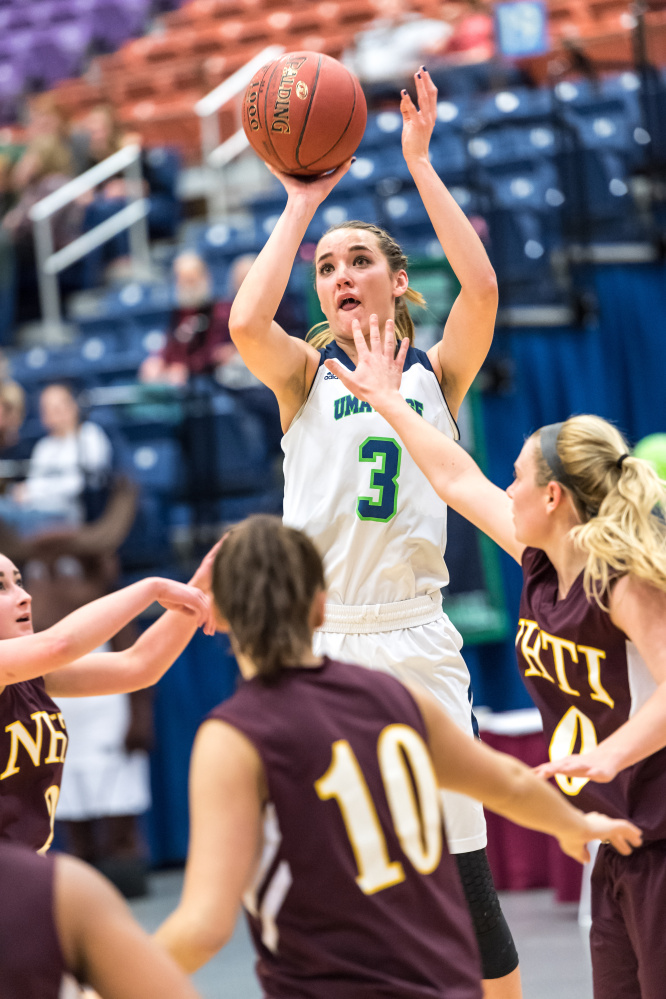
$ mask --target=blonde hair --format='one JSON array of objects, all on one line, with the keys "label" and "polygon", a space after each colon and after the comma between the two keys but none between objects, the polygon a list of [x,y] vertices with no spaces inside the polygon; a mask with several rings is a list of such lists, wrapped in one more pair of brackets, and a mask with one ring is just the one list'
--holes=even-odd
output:
[{"label": "blonde hair", "polygon": [[[567,478],[566,487],[570,492],[583,522],[572,530],[571,535],[588,556],[584,574],[584,586],[587,597],[607,609],[602,601],[613,579],[631,573],[666,592],[666,485],[647,461],[632,456],[625,440],[618,430],[604,419],[589,414],[571,417],[563,423],[557,437],[556,450]],[[535,440],[536,482],[540,487],[558,478],[544,458],[539,441],[541,431],[532,436]]]},{"label": "blonde hair", "polygon": [[[350,220],[330,227],[324,235],[343,229],[356,229],[368,232],[375,236],[380,250],[386,261],[391,274],[395,274],[400,270],[407,270],[408,259],[397,242],[390,235],[387,231],[371,223],[355,220]],[[409,302],[422,308],[426,308],[426,299],[417,291],[409,287],[395,302],[395,325],[396,339],[400,340],[407,337],[410,343],[414,343],[414,324],[406,303]],[[327,322],[325,321],[312,326],[305,339],[316,349],[324,347],[333,340],[334,336]]]},{"label": "blonde hair", "polygon": [[69,150],[62,140],[55,136],[49,135],[42,135],[34,138],[26,148],[24,155],[29,154],[34,156],[39,160],[40,168],[36,180],[54,174],[71,175],[73,171],[72,158]]}]

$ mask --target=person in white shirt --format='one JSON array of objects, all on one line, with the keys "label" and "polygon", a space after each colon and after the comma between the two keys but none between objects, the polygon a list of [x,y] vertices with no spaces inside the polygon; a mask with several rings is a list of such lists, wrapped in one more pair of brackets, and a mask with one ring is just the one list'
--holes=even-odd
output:
[{"label": "person in white shirt", "polygon": [[86,488],[99,489],[108,478],[112,464],[112,444],[102,428],[90,421],[81,422],[78,404],[71,390],[63,384],[52,384],[44,389],[40,398],[40,418],[48,434],[35,445],[30,460],[28,475],[25,481],[16,485],[11,494],[0,506],[0,517],[22,534],[27,534],[57,525],[76,526],[85,520],[84,492]]}]

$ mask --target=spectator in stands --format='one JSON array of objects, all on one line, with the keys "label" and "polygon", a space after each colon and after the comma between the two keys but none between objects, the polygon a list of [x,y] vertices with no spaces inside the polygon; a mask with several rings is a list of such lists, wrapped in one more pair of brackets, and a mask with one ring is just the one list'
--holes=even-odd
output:
[{"label": "spectator in stands", "polygon": [[356,74],[375,98],[375,104],[391,97],[399,104],[401,87],[420,65],[427,61],[434,48],[445,43],[454,32],[444,18],[444,13],[451,4],[441,3],[442,16],[437,18],[423,18],[411,10],[408,0],[374,0],[377,10],[377,16],[370,26],[356,35],[352,47],[343,54],[343,62]]},{"label": "spectator in stands", "polygon": [[431,48],[433,56],[439,61],[443,60],[449,65],[468,65],[486,62],[493,58],[496,50],[495,43],[494,22],[491,9],[480,0],[466,0],[465,3],[447,4],[443,16],[448,22],[451,29],[449,35],[438,40]]},{"label": "spectator in stands", "polygon": [[138,141],[135,135],[125,133],[122,129],[111,105],[101,104],[90,110],[78,127],[73,130],[72,137],[75,165],[77,176],[116,152],[131,141]]},{"label": "spectator in stands", "polygon": [[220,365],[227,363],[237,352],[229,336],[228,323],[231,301],[214,301],[211,274],[203,258],[193,251],[185,251],[175,258],[173,266],[176,306],[173,312],[166,342],[161,351],[146,358],[139,371],[139,380],[149,383],[161,382],[177,386],[185,385],[191,375],[211,373]]},{"label": "spectator in stands", "polygon": [[25,417],[25,392],[18,383],[10,379],[5,379],[0,382],[0,494],[4,493],[11,483],[22,476],[28,456],[26,443],[21,441],[19,433]]},{"label": "spectator in stands", "polygon": [[[33,233],[33,226],[29,213],[34,205],[70,180],[73,172],[72,161],[68,147],[56,135],[41,135],[31,139],[23,154],[13,167],[10,180],[16,203],[4,216],[0,228],[0,256],[11,258],[17,282],[16,290],[17,320],[35,319],[39,315]],[[82,222],[82,210],[75,202],[57,211],[51,219],[54,249],[58,250],[80,234]]]},{"label": "spectator in stands", "polygon": [[[176,189],[178,161],[174,153],[159,149],[142,150],[141,165],[143,179],[141,191],[130,190],[124,177],[116,176],[108,180],[98,188],[81,196],[79,203],[85,206],[84,230],[92,229],[123,208],[130,196],[143,195],[149,199],[148,226],[152,238],[173,238],[180,215],[180,206]],[[130,144],[142,145],[140,134],[123,130],[111,105],[100,104],[90,111],[72,135],[77,175],[84,172]],[[115,277],[128,271],[135,277],[129,257],[129,245],[127,232],[123,230],[87,258],[83,271],[83,283],[88,286],[100,281],[102,268],[110,264]]]},{"label": "spectator in stands", "polygon": [[17,447],[20,443],[20,430],[25,418],[25,393],[22,387],[16,382],[10,379],[4,379],[0,384],[0,456],[5,457],[8,451]]},{"label": "spectator in stands", "polygon": [[25,125],[25,129],[28,142],[41,137],[54,137],[62,144],[69,146],[70,140],[68,120],[51,92],[37,94],[30,98],[27,104],[27,119]]},{"label": "spectator in stands", "polygon": [[108,481],[112,464],[112,448],[108,437],[100,427],[89,421],[81,422],[78,405],[71,390],[66,385],[52,384],[43,390],[40,399],[40,416],[48,434],[37,443],[31,455],[28,475],[25,482],[17,484],[13,489],[10,497],[1,497],[0,518],[22,534],[28,534],[57,525],[72,526],[80,524],[86,517],[85,503],[87,496],[102,489],[104,482]]}]

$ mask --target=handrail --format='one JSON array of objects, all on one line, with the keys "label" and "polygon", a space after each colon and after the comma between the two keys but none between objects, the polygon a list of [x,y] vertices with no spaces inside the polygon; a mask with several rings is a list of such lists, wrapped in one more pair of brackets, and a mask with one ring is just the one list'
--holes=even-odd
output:
[{"label": "handrail", "polygon": [[30,216],[33,221],[37,221],[49,217],[69,203],[128,167],[138,159],[141,153],[141,148],[134,143],[121,149],[94,166],[57,189],[35,204],[30,211]]},{"label": "handrail", "polygon": [[[45,197],[30,209],[29,216],[33,223],[39,294],[43,322],[47,336],[49,330],[57,335],[62,325],[60,294],[57,278],[58,273],[122,231],[129,229],[130,253],[135,266],[149,268],[150,258],[146,217],[149,210],[149,201],[142,196],[141,146],[132,144],[118,151]],[[58,251],[54,248],[51,218],[59,210],[120,172],[124,173],[130,195],[126,206]]]},{"label": "handrail", "polygon": [[218,121],[216,116],[219,109],[239,94],[249,83],[257,70],[266,63],[276,58],[286,50],[283,45],[270,45],[265,48],[195,104],[195,112],[201,118],[202,162],[206,164],[210,155],[220,144],[220,139]]},{"label": "handrail", "polygon": [[243,129],[241,128],[211,152],[208,158],[208,163],[215,168],[220,169],[227,165],[248,148],[250,144]]}]

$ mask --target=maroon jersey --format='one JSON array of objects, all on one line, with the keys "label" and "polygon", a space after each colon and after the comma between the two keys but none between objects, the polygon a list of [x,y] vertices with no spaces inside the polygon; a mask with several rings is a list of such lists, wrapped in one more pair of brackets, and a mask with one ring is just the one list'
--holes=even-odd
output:
[{"label": "maroon jersey", "polygon": [[42,677],[31,680],[7,685],[0,695],[0,840],[8,840],[21,843],[41,852],[47,850],[53,838],[53,825],[60,787],[67,742],[66,726],[62,713],[46,692]]},{"label": "maroon jersey", "polygon": [[[522,559],[524,579],[516,644],[519,666],[530,693],[541,714],[552,760],[593,748],[628,720],[655,689],[655,683],[636,648],[612,622],[609,613],[585,597],[582,572],[564,599],[558,600],[557,574],[544,551],[527,548]],[[643,830],[645,840],[666,839],[666,750],[662,750],[623,771],[608,785],[561,775],[556,778],[559,788],[583,811],[599,810],[611,816],[631,819]]]},{"label": "maroon jersey", "polygon": [[258,959],[257,971],[268,999],[347,999],[480,999],[480,960],[468,910],[443,831],[438,792],[427,747],[424,721],[411,695],[398,681],[387,675],[325,659],[320,668],[289,669],[277,685],[267,686],[255,679],[245,683],[229,701],[217,707],[209,717],[230,723],[250,739],[261,757],[268,787],[263,852],[256,876],[244,899]]},{"label": "maroon jersey", "polygon": [[30,850],[16,844],[0,843],[0,996],[4,999],[56,999],[60,996],[65,966],[54,921],[54,858],[37,856]]}]

